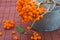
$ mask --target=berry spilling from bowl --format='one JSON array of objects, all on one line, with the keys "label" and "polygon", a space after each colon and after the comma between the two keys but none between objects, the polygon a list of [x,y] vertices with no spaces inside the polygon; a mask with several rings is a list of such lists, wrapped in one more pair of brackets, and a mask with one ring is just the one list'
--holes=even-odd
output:
[{"label": "berry spilling from bowl", "polygon": [[42,6],[43,5],[37,6],[37,2],[32,1],[34,2],[30,1],[32,0],[18,0],[16,3],[17,6],[16,9],[18,12],[18,16],[21,17],[23,23],[25,23],[32,22],[36,20],[40,20],[43,16],[41,15],[45,12],[47,12],[47,9]]}]

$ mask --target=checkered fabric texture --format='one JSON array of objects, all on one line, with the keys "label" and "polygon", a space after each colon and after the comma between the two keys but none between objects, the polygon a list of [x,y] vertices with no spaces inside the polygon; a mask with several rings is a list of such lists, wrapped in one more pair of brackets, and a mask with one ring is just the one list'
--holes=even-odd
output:
[{"label": "checkered fabric texture", "polygon": [[[16,29],[16,27],[17,25],[22,27],[23,29],[27,28],[24,26],[28,26],[26,24],[22,24],[20,18],[19,19],[18,14],[16,10],[16,1],[18,0],[0,0],[0,31],[2,32],[2,36],[0,36],[0,40],[13,40],[14,35],[15,36],[18,36],[19,40],[30,40],[30,36],[33,34],[29,32],[27,35],[23,34],[17,32]],[[42,40],[60,40],[60,29],[57,30],[52,32],[37,32],[42,36]],[[10,30],[6,30],[3,28],[3,24],[2,20],[5,20],[8,16],[8,19],[13,19],[15,22],[15,27]],[[16,32],[13,36],[11,33],[12,29],[13,30],[15,30]]]},{"label": "checkered fabric texture", "polygon": [[[6,19],[8,17],[9,19],[13,19],[16,20],[14,19],[19,17],[18,16],[16,9],[16,1],[18,0],[0,0],[0,18]],[[19,23],[20,19],[19,21],[16,19]],[[15,22],[16,22],[16,21],[15,20]]]},{"label": "checkered fabric texture", "polygon": [[[16,1],[18,0],[0,0],[0,30],[3,34],[4,35],[0,36],[0,40],[13,40],[13,39],[14,36],[18,36],[19,40],[27,40],[26,39],[27,36],[24,35],[19,33],[16,31],[15,35],[12,35],[11,32],[12,30],[16,30],[16,26],[19,25],[17,26],[23,25],[20,21],[20,17],[19,19],[18,14],[16,10]],[[2,20],[5,20],[7,17],[9,20],[12,19],[15,21],[15,27],[10,30],[6,30],[2,28],[3,26],[3,24]],[[24,26],[25,26],[25,25],[24,24]],[[22,36],[21,37],[21,35],[22,35]],[[24,36],[24,39],[23,38]]]}]

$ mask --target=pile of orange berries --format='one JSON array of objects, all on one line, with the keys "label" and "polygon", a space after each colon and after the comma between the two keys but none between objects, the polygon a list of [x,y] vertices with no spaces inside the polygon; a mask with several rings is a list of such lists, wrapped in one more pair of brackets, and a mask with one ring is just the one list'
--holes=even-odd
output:
[{"label": "pile of orange berries", "polygon": [[42,6],[37,7],[39,6],[37,6],[37,2],[33,2],[30,0],[18,0],[16,3],[17,6],[16,9],[18,11],[18,15],[22,18],[22,22],[25,23],[26,23],[36,20],[40,20],[43,16],[42,17],[43,12],[46,12],[48,10],[46,9]]},{"label": "pile of orange berries", "polygon": [[33,36],[31,36],[31,40],[41,40],[41,36],[36,32],[35,33],[34,31]]},{"label": "pile of orange berries", "polygon": [[14,27],[14,21],[12,20],[3,20],[4,26],[3,24],[3,28],[7,29],[8,30]]}]

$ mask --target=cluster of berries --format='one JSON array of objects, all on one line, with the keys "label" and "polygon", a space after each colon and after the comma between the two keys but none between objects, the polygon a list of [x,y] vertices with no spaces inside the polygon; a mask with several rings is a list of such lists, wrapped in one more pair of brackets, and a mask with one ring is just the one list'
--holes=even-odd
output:
[{"label": "cluster of berries", "polygon": [[34,31],[33,36],[31,36],[31,40],[41,40],[41,36],[36,32],[35,33]]},{"label": "cluster of berries", "polygon": [[12,20],[3,20],[4,26],[3,24],[3,28],[7,29],[8,30],[14,27],[14,21]]},{"label": "cluster of berries", "polygon": [[43,17],[42,14],[48,10],[45,8],[41,5],[42,6],[37,6],[37,3],[35,2],[30,1],[32,0],[18,0],[16,3],[17,6],[16,9],[18,12],[19,17],[21,17],[23,23],[27,23],[32,21],[33,22],[35,20],[39,20]]}]

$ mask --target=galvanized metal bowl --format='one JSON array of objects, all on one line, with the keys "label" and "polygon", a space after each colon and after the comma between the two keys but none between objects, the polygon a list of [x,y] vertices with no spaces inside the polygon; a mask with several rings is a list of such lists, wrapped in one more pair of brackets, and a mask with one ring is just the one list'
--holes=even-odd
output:
[{"label": "galvanized metal bowl", "polygon": [[[55,4],[49,4],[50,6],[49,12],[44,15],[44,18],[38,21],[36,21],[32,27],[37,30],[40,31],[53,31],[59,28],[60,26],[60,6],[56,6]],[[48,5],[44,5],[45,8],[48,8]],[[44,0],[42,0],[37,0],[37,2],[40,2]],[[31,22],[31,24],[32,24],[32,23]]]},{"label": "galvanized metal bowl", "polygon": [[57,3],[60,3],[60,0],[53,0]]},{"label": "galvanized metal bowl", "polygon": [[48,13],[44,15],[44,18],[36,22],[33,26],[33,28],[39,31],[52,31],[58,29],[60,25],[60,6],[58,7],[56,7],[52,10],[54,11],[48,12]]}]

